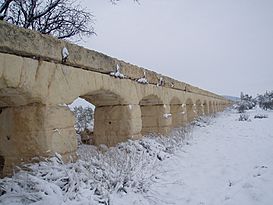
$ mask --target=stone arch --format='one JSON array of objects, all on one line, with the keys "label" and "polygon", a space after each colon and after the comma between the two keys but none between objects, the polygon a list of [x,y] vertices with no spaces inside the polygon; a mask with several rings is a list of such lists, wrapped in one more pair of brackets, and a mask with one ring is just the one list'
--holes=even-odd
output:
[{"label": "stone arch", "polygon": [[223,107],[221,102],[219,102],[219,110],[220,112],[223,111]]},{"label": "stone arch", "polygon": [[163,104],[163,101],[156,95],[149,95],[141,99],[139,103],[141,112],[141,117],[142,125],[141,134],[144,135],[151,133],[157,133],[166,134],[170,129],[171,121],[171,117],[170,112],[169,114],[170,109],[168,105]]},{"label": "stone arch", "polygon": [[91,92],[90,92],[81,96],[80,97],[93,104],[97,107],[118,105],[122,104],[126,104],[126,103],[123,97],[116,93],[111,91],[102,89],[103,90],[99,90]]},{"label": "stone arch", "polygon": [[186,114],[184,108],[186,106],[183,106],[181,100],[177,97],[173,97],[171,101],[170,102],[170,112],[172,119],[172,127],[174,128],[183,126],[184,123],[185,125],[186,120],[186,118],[185,120]]},{"label": "stone arch", "polygon": [[149,94],[151,95],[148,95],[142,98],[139,103],[140,106],[151,105],[161,105],[163,104],[163,100],[157,95],[153,94]]},{"label": "stone arch", "polygon": [[207,101],[205,100],[203,104],[204,114],[207,115],[209,114],[209,107]]},{"label": "stone arch", "polygon": [[221,113],[224,109],[223,110],[223,106],[222,102],[219,102],[219,110]]},{"label": "stone arch", "polygon": [[217,112],[216,103],[217,102],[213,101],[213,112],[216,113]]},{"label": "stone arch", "polygon": [[224,111],[226,106],[225,103],[222,102],[221,105],[221,111]]},{"label": "stone arch", "polygon": [[216,102],[216,110],[218,113],[220,109],[219,108],[219,102]]},{"label": "stone arch", "polygon": [[201,101],[201,100],[198,99],[195,104],[196,106],[196,108],[197,116],[201,116],[204,115],[203,106],[203,105]]},{"label": "stone arch", "polygon": [[108,146],[113,146],[120,142],[124,141],[128,139],[135,139],[140,137],[140,132],[141,128],[140,123],[140,110],[138,105],[129,104],[125,101],[123,97],[115,93],[108,90],[99,90],[80,96],[80,97],[91,103],[95,105],[94,116],[93,142],[95,145],[104,144]]},{"label": "stone arch", "polygon": [[209,112],[211,115],[214,111],[213,108],[213,104],[210,100],[209,103]]},{"label": "stone arch", "polygon": [[189,123],[193,121],[195,119],[196,115],[196,111],[194,110],[194,106],[193,102],[191,98],[188,98],[186,101],[186,108],[187,122]]},{"label": "stone arch", "polygon": [[36,100],[32,98],[31,94],[19,88],[2,88],[0,94],[0,107],[9,107],[22,106],[34,103],[38,103],[37,98]]}]

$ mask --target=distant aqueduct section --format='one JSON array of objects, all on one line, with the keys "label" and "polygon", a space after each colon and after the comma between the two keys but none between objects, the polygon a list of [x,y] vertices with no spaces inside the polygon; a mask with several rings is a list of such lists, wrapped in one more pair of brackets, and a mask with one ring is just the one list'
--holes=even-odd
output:
[{"label": "distant aqueduct section", "polygon": [[[229,101],[218,95],[145,69],[124,62],[94,51],[29,30],[18,28],[0,21],[0,176],[10,173],[14,166],[24,161],[28,161],[37,156],[51,156],[57,152],[62,155],[65,160],[75,156],[77,146],[76,135],[74,127],[74,116],[65,104],[70,104],[78,97],[83,98],[95,105],[94,143],[111,146],[128,139],[138,139],[148,133],[158,133],[165,134],[175,127],[182,126],[199,116],[206,115],[220,111],[229,105]],[[115,74],[117,66],[123,75],[111,76],[110,73]],[[143,84],[138,82],[143,76],[149,83]],[[69,55],[64,55],[68,51]]]}]

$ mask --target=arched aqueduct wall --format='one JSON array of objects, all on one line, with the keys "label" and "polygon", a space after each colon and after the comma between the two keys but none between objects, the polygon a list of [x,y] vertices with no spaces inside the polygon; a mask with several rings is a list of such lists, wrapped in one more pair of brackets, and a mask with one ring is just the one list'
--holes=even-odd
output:
[{"label": "arched aqueduct wall", "polygon": [[[167,133],[171,128],[182,126],[200,115],[209,114],[223,110],[229,103],[223,97],[190,85],[124,62],[90,50],[85,49],[79,46],[28,30],[18,28],[0,21],[0,151],[0,175],[9,172],[13,166],[23,161],[27,161],[36,156],[49,156],[57,152],[61,154],[66,159],[74,157],[77,145],[74,127],[74,116],[65,104],[69,104],[79,97],[84,98],[96,106],[95,113],[94,140],[95,144],[105,144],[112,146],[119,142],[129,139],[137,139],[150,132]],[[109,73],[115,71],[117,64],[120,68],[120,72],[126,75],[125,79],[111,77]],[[136,80],[142,77],[145,70],[149,84],[140,84]],[[62,57],[62,51],[65,46],[70,53],[65,63]],[[160,80],[165,84],[157,85]]]}]

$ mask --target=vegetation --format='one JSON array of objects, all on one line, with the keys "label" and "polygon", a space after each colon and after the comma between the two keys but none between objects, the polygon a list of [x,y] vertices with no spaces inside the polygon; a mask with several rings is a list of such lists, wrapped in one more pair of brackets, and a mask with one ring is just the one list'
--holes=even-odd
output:
[{"label": "vegetation", "polygon": [[273,91],[269,92],[266,91],[265,94],[261,95],[259,95],[255,98],[253,98],[250,95],[241,93],[240,101],[237,103],[236,107],[239,113],[243,113],[247,110],[253,109],[258,103],[259,107],[265,110],[269,110],[267,109],[273,110]]},{"label": "vegetation", "polygon": [[94,113],[91,107],[89,107],[83,108],[82,106],[78,106],[73,108],[75,109],[73,110],[76,120],[75,128],[78,135],[86,130],[93,130],[93,127]]},{"label": "vegetation", "polygon": [[258,95],[257,100],[260,107],[265,110],[269,110],[267,109],[273,110],[273,91],[269,92],[266,92],[266,93],[262,95]]},{"label": "vegetation", "polygon": [[249,96],[251,95],[241,93],[240,100],[238,103],[237,108],[238,112],[240,113],[244,113],[246,109],[247,110],[254,108],[256,105],[256,100],[251,97],[253,96]]},{"label": "vegetation", "polygon": [[60,39],[69,38],[76,36],[81,38],[84,35],[90,35],[94,34],[94,30],[92,25],[93,21],[93,15],[85,9],[80,6],[79,1],[69,0],[4,0],[0,0],[1,10],[0,8],[1,19],[13,24],[24,28],[28,28],[45,34],[49,34],[54,36]]},{"label": "vegetation", "polygon": [[[75,37],[80,39],[84,36],[89,36],[95,34],[93,25],[94,23],[93,15],[88,10],[83,8],[80,3],[80,0],[0,0],[0,20],[4,20],[12,24],[16,25],[20,27],[31,29],[45,34],[49,34],[54,36],[60,39],[65,39]],[[116,4],[120,0],[110,0],[111,3]],[[133,1],[138,2],[138,0]]]}]

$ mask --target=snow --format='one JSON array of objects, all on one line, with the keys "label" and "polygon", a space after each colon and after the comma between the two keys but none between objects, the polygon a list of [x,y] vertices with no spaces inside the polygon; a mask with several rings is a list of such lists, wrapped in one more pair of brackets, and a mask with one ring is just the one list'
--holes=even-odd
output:
[{"label": "snow", "polygon": [[162,77],[161,78],[160,76],[159,81],[157,84],[157,88],[159,86],[163,86],[164,85],[164,81]]},{"label": "snow", "polygon": [[[201,118],[186,130],[176,130],[168,137],[151,136],[140,140],[125,142],[113,148],[103,147],[103,152],[91,145],[81,145],[78,151],[80,158],[76,163],[63,164],[59,155],[46,162],[41,162],[30,166],[33,171],[28,173],[23,171],[16,174],[11,178],[0,179],[0,204],[33,204],[37,205],[58,204],[78,205],[97,204],[126,205],[130,204],[143,205],[153,204],[164,205],[170,204],[209,205],[273,205],[273,111],[256,110],[246,111],[252,121],[239,121],[240,114],[232,110],[217,114],[215,118]],[[258,115],[266,115],[268,118],[253,118]]]},{"label": "snow", "polygon": [[144,84],[148,84],[148,80],[144,77],[140,78],[136,81],[139,83]]},{"label": "snow", "polygon": [[138,79],[137,80],[138,83],[143,84],[148,84],[149,83],[146,77],[146,73],[147,72],[143,71],[143,77],[142,77]]},{"label": "snow", "polygon": [[65,61],[66,61],[67,57],[68,59],[69,53],[69,52],[67,48],[65,46],[62,50],[62,60]]},{"label": "snow", "polygon": [[171,113],[165,113],[164,115],[163,113],[163,118],[167,119],[173,116],[172,115]]},{"label": "snow", "polygon": [[111,72],[110,75],[111,76],[118,78],[125,78],[126,76],[120,72],[119,66],[117,63],[116,71],[115,72]]},{"label": "snow", "polygon": [[173,158],[166,160],[162,168],[164,174],[159,175],[159,180],[152,186],[151,190],[152,196],[157,198],[157,204],[167,204],[167,202],[173,204],[228,204],[232,205],[241,204],[273,204],[273,125],[273,113],[269,112],[270,117],[267,119],[253,119],[257,111],[247,113],[253,121],[249,122],[238,122],[239,114],[228,112],[221,114],[214,123],[208,126],[195,128],[192,134],[192,139],[189,145],[182,148]]}]

